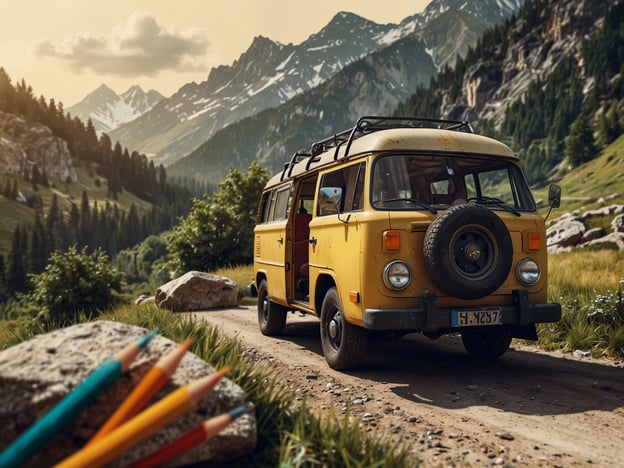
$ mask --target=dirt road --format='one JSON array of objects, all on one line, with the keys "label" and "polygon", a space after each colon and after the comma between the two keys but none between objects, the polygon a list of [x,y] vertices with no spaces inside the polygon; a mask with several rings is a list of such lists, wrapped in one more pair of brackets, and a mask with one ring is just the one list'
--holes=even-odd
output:
[{"label": "dirt road", "polygon": [[495,363],[475,362],[464,350],[459,337],[444,337],[434,341],[420,335],[409,335],[399,340],[372,342],[361,369],[342,373],[328,368],[321,351],[318,319],[289,313],[284,334],[278,338],[266,337],[259,332],[255,306],[233,309],[196,313],[192,315],[219,327],[224,333],[242,340],[249,360],[278,372],[286,387],[310,406],[340,415],[346,411],[360,419],[364,430],[393,436],[411,445],[415,458],[421,459],[426,466],[624,466],[624,362],[578,357],[543,351],[535,347],[512,343],[512,348]]}]

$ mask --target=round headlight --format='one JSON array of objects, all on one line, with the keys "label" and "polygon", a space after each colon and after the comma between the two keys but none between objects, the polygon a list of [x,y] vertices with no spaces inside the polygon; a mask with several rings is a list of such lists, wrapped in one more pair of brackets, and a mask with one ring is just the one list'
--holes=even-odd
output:
[{"label": "round headlight", "polygon": [[384,283],[388,288],[396,290],[403,290],[410,284],[411,278],[410,270],[407,264],[401,261],[396,260],[387,264],[384,269],[383,276]]},{"label": "round headlight", "polygon": [[523,284],[528,286],[533,285],[538,282],[541,276],[541,271],[539,265],[536,260],[527,257],[523,259],[517,264],[516,271],[516,275],[518,280]]}]

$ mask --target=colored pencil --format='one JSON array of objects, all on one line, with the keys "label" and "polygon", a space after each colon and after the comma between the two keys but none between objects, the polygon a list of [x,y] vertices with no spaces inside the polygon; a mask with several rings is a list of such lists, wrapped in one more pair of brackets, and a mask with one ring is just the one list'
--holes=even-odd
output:
[{"label": "colored pencil", "polygon": [[45,445],[49,440],[73,420],[81,410],[87,406],[122,374],[126,371],[132,362],[158,331],[156,328],[138,341],[129,345],[104,363],[87,377],[74,389],[24,432],[0,454],[0,466],[18,466],[23,464]]},{"label": "colored pencil", "polygon": [[148,372],[130,394],[122,403],[115,412],[90,440],[87,445],[91,444],[99,440],[126,421],[130,419],[140,411],[169,380],[193,342],[192,338],[188,338],[174,350],[159,360]]},{"label": "colored pencil", "polygon": [[230,371],[227,367],[214,374],[204,377],[178,389],[146,409],[99,440],[87,446],[56,465],[58,468],[79,467],[97,467],[105,465],[179,416],[191,410],[200,399],[211,391],[222,378]]},{"label": "colored pencil", "polygon": [[173,442],[144,458],[131,465],[131,468],[149,468],[159,466],[189,450],[199,444],[209,440],[230,424],[235,419],[249,411],[248,406],[242,405],[226,413],[216,416],[205,421]]}]

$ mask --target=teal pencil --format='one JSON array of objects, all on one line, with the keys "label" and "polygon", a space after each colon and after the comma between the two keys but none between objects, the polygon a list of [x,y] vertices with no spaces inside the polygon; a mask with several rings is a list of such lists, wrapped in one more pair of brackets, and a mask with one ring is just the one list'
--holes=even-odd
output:
[{"label": "teal pencil", "polygon": [[74,419],[80,411],[90,404],[94,399],[118,378],[126,370],[139,353],[157,333],[159,329],[154,329],[137,342],[133,343],[122,350],[95,370],[72,391],[25,431],[0,454],[0,467],[16,467],[22,465],[44,446],[47,442]]}]

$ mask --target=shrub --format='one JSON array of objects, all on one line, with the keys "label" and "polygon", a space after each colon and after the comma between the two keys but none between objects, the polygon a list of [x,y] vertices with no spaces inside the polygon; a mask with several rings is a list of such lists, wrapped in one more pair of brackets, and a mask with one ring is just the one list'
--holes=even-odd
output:
[{"label": "shrub", "polygon": [[122,293],[122,274],[111,268],[108,264],[108,256],[99,249],[89,255],[85,247],[80,251],[74,246],[65,252],[55,252],[51,254],[48,264],[43,272],[37,275],[30,275],[34,288],[33,292],[23,298],[23,302],[29,304],[31,308],[39,311],[38,318],[47,322],[55,322],[60,324],[71,323],[75,321],[81,312],[89,316],[97,316],[101,312],[109,308],[118,302],[118,297],[115,293]]},{"label": "shrub", "polygon": [[250,167],[245,175],[232,168],[225,180],[221,183],[219,193],[204,200],[195,199],[190,214],[167,235],[169,259],[168,266],[178,274],[191,270],[212,271],[218,267],[250,263],[253,258],[253,232],[258,201],[268,177],[268,171],[255,162]]}]

